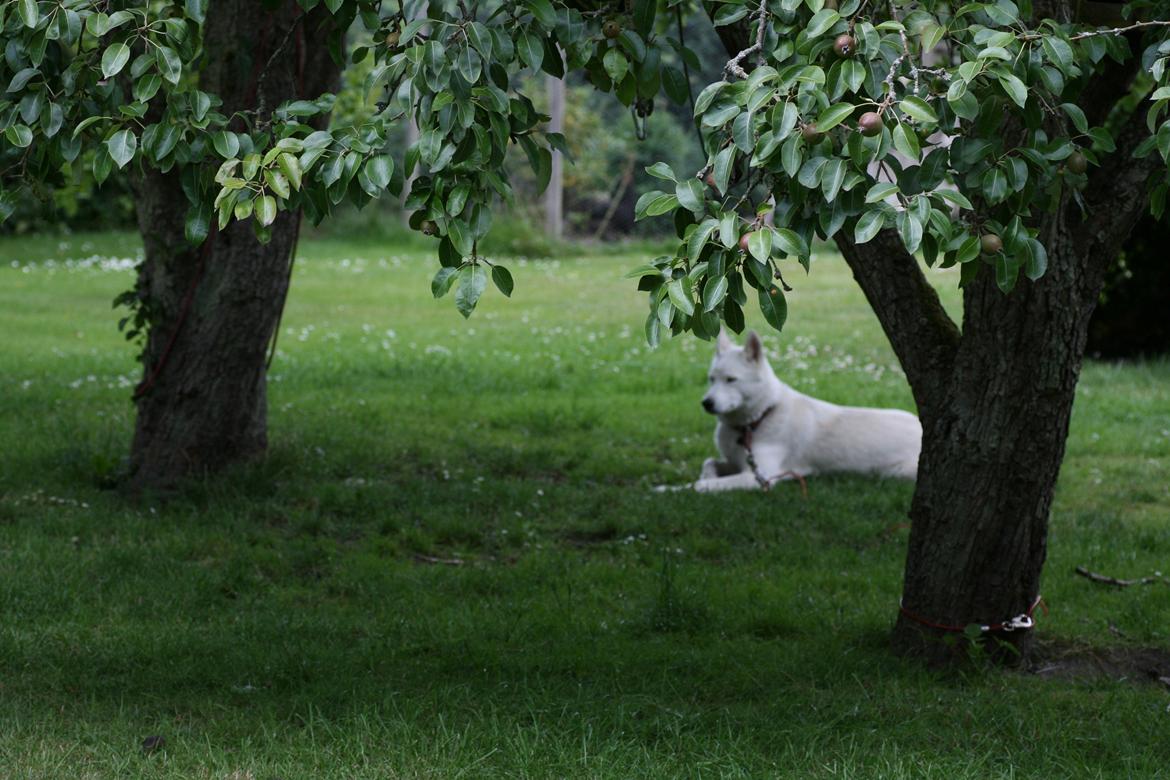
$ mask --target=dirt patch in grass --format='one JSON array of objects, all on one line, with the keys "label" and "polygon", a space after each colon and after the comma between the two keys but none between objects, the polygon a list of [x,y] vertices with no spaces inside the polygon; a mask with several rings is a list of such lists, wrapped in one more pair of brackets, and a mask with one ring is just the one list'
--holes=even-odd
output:
[{"label": "dirt patch in grass", "polygon": [[1050,641],[1037,645],[1033,653],[1033,659],[1028,670],[1030,674],[1049,678],[1070,679],[1106,679],[1154,684],[1170,690],[1170,649],[1131,646],[1093,647],[1064,642]]}]

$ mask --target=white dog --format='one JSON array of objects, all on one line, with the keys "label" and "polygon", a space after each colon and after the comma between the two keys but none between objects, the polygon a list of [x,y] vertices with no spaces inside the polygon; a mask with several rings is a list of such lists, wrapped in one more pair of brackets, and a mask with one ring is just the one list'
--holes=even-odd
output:
[{"label": "white dog", "polygon": [[759,336],[750,331],[742,348],[738,347],[721,331],[708,377],[709,388],[702,401],[704,410],[719,417],[714,439],[722,459],[707,458],[694,488],[699,491],[766,488],[774,481],[831,472],[854,472],[915,480],[923,430],[916,416],[905,411],[840,406],[809,397],[784,384],[776,376],[763,353]]}]

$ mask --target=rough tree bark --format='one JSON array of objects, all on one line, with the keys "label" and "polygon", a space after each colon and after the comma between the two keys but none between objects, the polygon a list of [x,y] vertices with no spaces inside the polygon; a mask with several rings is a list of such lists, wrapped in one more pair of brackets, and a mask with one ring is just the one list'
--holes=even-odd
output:
[{"label": "rough tree bark", "polygon": [[[264,246],[255,239],[251,225],[234,223],[220,233],[214,230],[203,246],[192,250],[183,239],[187,205],[177,168],[168,173],[148,172],[136,181],[137,217],[146,255],[136,287],[153,314],[144,353],[144,376],[136,396],[137,418],[130,459],[129,488],[166,487],[185,477],[213,471],[230,463],[262,454],[267,446],[265,353],[287,292],[290,257],[300,220],[297,214],[282,211],[272,227],[272,240]],[[328,14],[320,10],[305,15],[293,0],[270,4],[247,0],[213,0],[207,14],[200,88],[224,98],[223,114],[260,111],[259,121],[285,100],[336,91],[340,71],[327,54]],[[233,129],[245,130],[242,118]]]},{"label": "rough tree bark", "polygon": [[[964,643],[944,640],[957,632],[927,626],[906,613],[940,626],[996,625],[1029,611],[1039,594],[1040,576],[1045,557],[1049,514],[1065,445],[1090,317],[1098,299],[1106,269],[1147,204],[1148,162],[1131,156],[1147,134],[1144,120],[1126,122],[1115,152],[1094,169],[1084,190],[1085,211],[1067,197],[1058,211],[1040,216],[1037,225],[1049,256],[1048,273],[1035,283],[1022,278],[1013,293],[1001,293],[988,266],[964,290],[963,330],[949,318],[917,260],[907,252],[896,232],[887,229],[865,245],[856,245],[844,231],[834,238],[879,320],[908,377],[923,425],[923,447],[910,515],[912,523],[904,577],[903,602],[892,637],[896,651],[943,664],[967,658]],[[1091,123],[1100,124],[1138,71],[1137,61],[1123,67],[1112,64],[1083,91]],[[995,633],[1003,660],[1026,657],[1032,632]],[[731,57],[751,44],[745,29],[721,34]]]}]

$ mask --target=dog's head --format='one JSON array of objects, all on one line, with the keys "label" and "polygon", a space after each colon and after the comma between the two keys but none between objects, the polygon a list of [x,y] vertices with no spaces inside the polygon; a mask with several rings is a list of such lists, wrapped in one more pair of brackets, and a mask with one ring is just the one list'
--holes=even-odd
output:
[{"label": "dog's head", "polygon": [[722,330],[716,343],[716,352],[708,374],[709,388],[702,400],[702,406],[709,414],[722,415],[733,414],[745,409],[749,411],[755,400],[767,395],[767,384],[773,375],[763,351],[759,336],[753,331],[748,333],[743,347],[736,346]]}]

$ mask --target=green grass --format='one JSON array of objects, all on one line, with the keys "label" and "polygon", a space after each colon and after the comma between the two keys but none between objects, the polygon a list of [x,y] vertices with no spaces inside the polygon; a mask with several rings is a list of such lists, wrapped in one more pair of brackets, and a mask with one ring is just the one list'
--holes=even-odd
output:
[{"label": "green grass", "polygon": [[[133,420],[129,395],[140,369],[117,332],[109,300],[132,281],[131,272],[66,263],[67,258],[136,256],[131,237],[103,235],[0,241],[0,725],[0,777],[11,778],[716,777],[1170,777],[1170,692],[1144,679],[1060,679],[980,668],[942,676],[891,656],[886,644],[900,589],[910,485],[857,478],[816,478],[805,502],[795,489],[726,495],[652,494],[652,484],[691,480],[711,451],[711,421],[698,407],[710,347],[688,337],[648,352],[640,334],[645,303],[621,273],[643,259],[632,255],[508,262],[518,282],[511,302],[491,290],[470,322],[428,293],[434,262],[416,250],[339,239],[304,241],[270,386],[270,455],[266,461],[184,489],[174,500],[132,503],[102,488],[121,466]],[[1170,569],[1170,363],[1086,366],[1053,517],[1039,637],[1051,648],[1166,647],[1170,634],[1170,587],[1106,590],[1072,574],[1077,564],[1124,578]],[[911,407],[911,395],[876,322],[839,259],[825,254],[796,284],[787,331],[764,338],[780,375],[799,389],[837,402]],[[158,734],[166,749],[143,756],[140,740]],[[938,274],[949,305],[955,305],[954,275]]]}]

